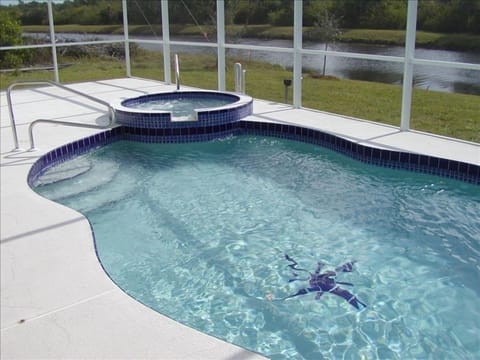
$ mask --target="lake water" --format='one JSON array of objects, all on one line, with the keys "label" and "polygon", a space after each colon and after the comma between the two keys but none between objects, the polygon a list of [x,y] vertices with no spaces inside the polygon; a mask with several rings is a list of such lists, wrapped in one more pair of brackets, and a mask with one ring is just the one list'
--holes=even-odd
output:
[{"label": "lake water", "polygon": [[[399,85],[402,83],[403,69],[403,63],[356,59],[331,56],[327,56],[326,74],[340,78],[380,82]],[[435,66],[415,65],[414,70],[414,87],[438,91],[473,94],[480,95],[480,71],[456,69]],[[435,60],[480,64],[480,53],[443,50],[423,49],[416,49],[415,54],[416,58]],[[250,60],[258,60],[280,65],[289,68],[293,68],[293,56],[284,53],[252,50],[227,49],[227,56],[239,57]],[[363,44],[349,44],[340,43],[331,45],[327,48],[334,51],[394,56],[404,56],[404,48],[399,46],[390,46]],[[242,38],[234,40],[236,44],[276,47],[292,47],[292,40],[266,40]],[[88,39],[119,40],[124,37],[120,35],[97,35],[67,34],[57,33],[59,41],[71,40],[84,41]],[[303,55],[303,62],[304,71],[313,71],[321,73],[323,69],[324,56],[318,55]],[[171,47],[171,52],[180,52],[193,53],[210,52],[216,55],[216,49],[204,47],[176,46]],[[147,50],[162,51],[162,44],[142,43],[138,46]],[[303,48],[325,50],[325,43],[306,43]],[[173,40],[184,41],[192,41],[192,38],[176,38]],[[160,38],[142,36],[142,39],[155,40],[160,40]],[[200,42],[206,39],[196,38],[193,40]],[[131,36],[130,39],[140,39],[140,37]]]}]

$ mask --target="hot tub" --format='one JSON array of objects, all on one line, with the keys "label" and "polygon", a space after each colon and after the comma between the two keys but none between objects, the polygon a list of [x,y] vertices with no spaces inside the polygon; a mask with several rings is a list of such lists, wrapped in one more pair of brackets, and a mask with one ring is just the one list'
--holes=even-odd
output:
[{"label": "hot tub", "polygon": [[194,128],[221,125],[234,123],[251,114],[253,101],[249,96],[224,92],[210,91],[176,91],[172,92],[149,94],[134,98],[117,100],[111,104],[115,112],[116,123],[127,127],[147,129],[188,128]]}]

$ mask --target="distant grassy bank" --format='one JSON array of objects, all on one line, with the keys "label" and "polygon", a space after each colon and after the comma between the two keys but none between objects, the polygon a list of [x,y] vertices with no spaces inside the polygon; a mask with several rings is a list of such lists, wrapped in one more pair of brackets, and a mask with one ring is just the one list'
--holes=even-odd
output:
[{"label": "distant grassy bank", "polygon": [[[398,126],[400,122],[401,94],[401,86],[361,81],[319,77],[306,73],[303,80],[303,95],[302,102],[304,107],[355,117]],[[480,142],[480,105],[479,96],[438,92],[415,89],[413,98],[411,127],[414,129],[476,142]],[[290,79],[293,73],[277,65],[241,59],[246,71],[247,93],[256,98],[279,102],[284,102],[284,92],[283,79]],[[125,77],[125,67],[123,61],[109,58],[94,58],[76,59],[60,58],[58,62],[73,64],[60,70],[60,81],[66,83]],[[181,58],[182,84],[209,89],[217,89],[216,57],[212,55],[202,55],[180,54]],[[163,66],[161,54],[146,51],[134,57],[132,64],[132,75],[140,77],[163,80]],[[0,74],[0,83],[3,91],[12,81],[18,80],[47,79],[53,80],[52,71],[34,71],[36,72],[4,73]],[[227,90],[233,90],[233,64],[240,59],[229,58],[227,64]],[[292,94],[290,89],[288,102],[291,102]]]},{"label": "distant grassy bank", "polygon": [[[480,52],[480,35],[468,34],[446,34],[417,31],[416,46],[425,48]],[[404,46],[405,38],[405,31],[399,30],[355,29],[345,29],[339,38],[338,42],[395,45]],[[266,25],[228,25],[226,30],[231,42],[240,37],[244,37],[264,39],[293,39],[293,27],[282,27]],[[59,25],[55,27],[56,32],[96,34],[123,34],[123,25],[72,25]],[[204,26],[200,28],[195,25],[180,26],[171,24],[170,30],[172,35],[185,36],[203,36],[202,31],[215,38],[215,28],[211,26]],[[160,35],[162,31],[160,25],[149,26],[145,25],[130,25],[129,30],[131,35]],[[48,32],[48,26],[40,25],[22,26],[23,32]],[[312,32],[312,28],[304,27],[304,41],[319,41]]]}]

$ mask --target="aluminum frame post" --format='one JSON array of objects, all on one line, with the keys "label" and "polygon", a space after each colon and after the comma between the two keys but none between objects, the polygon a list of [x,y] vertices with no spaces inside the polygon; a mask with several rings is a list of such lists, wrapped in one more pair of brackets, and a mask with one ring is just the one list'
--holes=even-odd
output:
[{"label": "aluminum frame post", "polygon": [[217,0],[216,4],[217,14],[217,51],[218,73],[218,91],[225,91],[226,87],[226,76],[225,43],[225,13],[224,0]]},{"label": "aluminum frame post", "polygon": [[60,82],[58,64],[57,58],[56,41],[54,26],[53,9],[52,4],[52,0],[48,0],[47,6],[48,10],[49,31],[50,35],[51,47],[52,55],[52,59],[54,70],[54,77],[56,82]]},{"label": "aluminum frame post", "polygon": [[164,80],[166,84],[171,84],[171,67],[170,44],[169,21],[168,0],[161,0],[162,31],[163,50],[164,66]]},{"label": "aluminum frame post", "polygon": [[301,108],[302,104],[302,47],[303,5],[303,0],[294,0],[294,35],[293,44],[294,48],[293,79],[293,108]]},{"label": "aluminum frame post", "polygon": [[127,77],[131,77],[131,63],[130,59],[129,42],[128,20],[127,0],[122,0],[123,23],[124,37],[125,55],[126,75]]},{"label": "aluminum frame post", "polygon": [[405,48],[405,54],[403,80],[402,99],[400,131],[408,131],[410,128],[411,108],[413,89],[413,69],[414,65],[413,62],[415,55],[415,42],[416,32],[417,12],[418,0],[409,0],[408,3]]}]

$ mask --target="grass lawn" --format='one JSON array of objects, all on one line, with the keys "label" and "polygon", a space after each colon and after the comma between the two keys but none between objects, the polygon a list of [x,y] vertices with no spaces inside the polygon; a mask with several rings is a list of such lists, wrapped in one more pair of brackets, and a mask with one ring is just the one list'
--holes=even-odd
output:
[{"label": "grass lawn", "polygon": [[[400,125],[401,86],[370,82],[329,78],[316,78],[304,73],[302,106],[306,107],[398,126]],[[438,92],[419,89],[414,89],[412,108],[411,128],[428,132],[476,142],[480,142],[480,96]],[[247,94],[255,98],[280,102],[284,102],[284,92],[283,79],[292,79],[292,72],[277,66],[265,63],[228,58],[227,65],[227,90],[233,90],[233,64],[239,60],[246,71],[246,84]],[[123,61],[112,59],[60,59],[58,63],[73,63],[60,71],[60,82],[66,83],[125,77],[125,67]],[[200,55],[180,54],[181,64],[181,80],[182,84],[209,89],[217,89],[217,77],[216,60],[213,55]],[[163,80],[163,60],[160,54],[146,52],[133,58],[132,63],[132,76]],[[5,73],[0,74],[0,85],[3,90],[14,80],[53,80],[52,71],[35,71],[37,72]],[[291,101],[292,89],[288,100]]]}]

